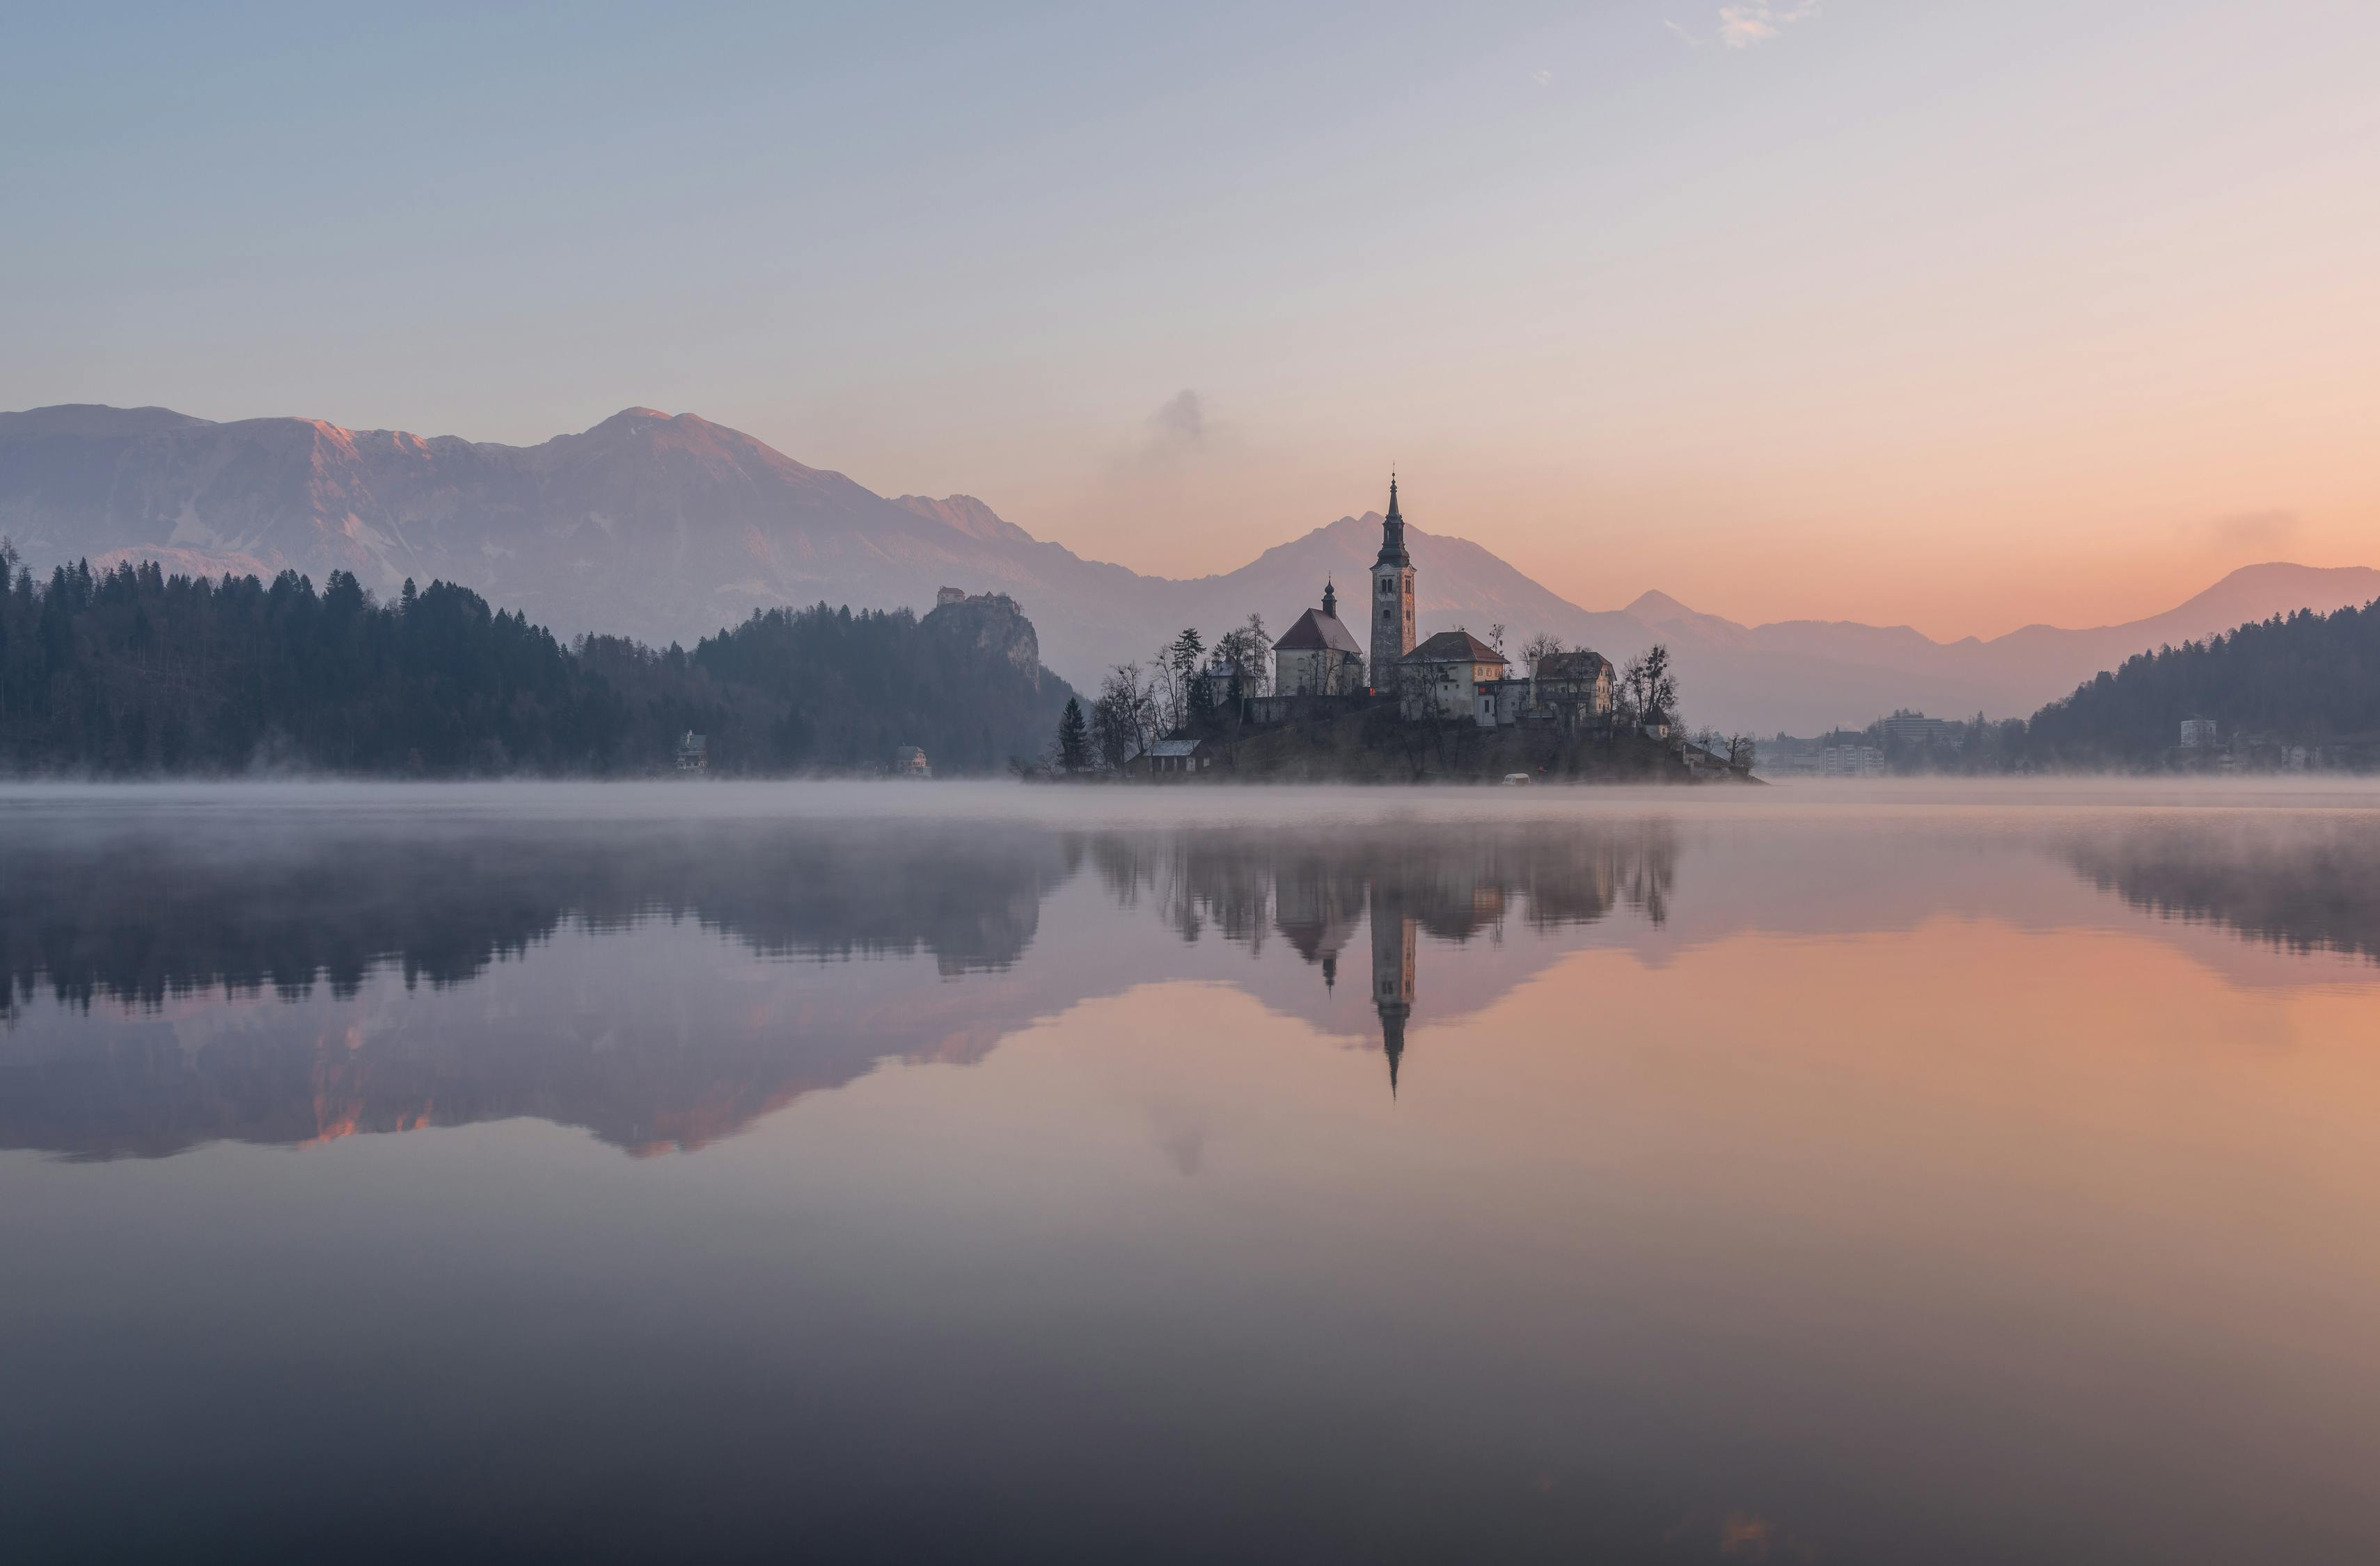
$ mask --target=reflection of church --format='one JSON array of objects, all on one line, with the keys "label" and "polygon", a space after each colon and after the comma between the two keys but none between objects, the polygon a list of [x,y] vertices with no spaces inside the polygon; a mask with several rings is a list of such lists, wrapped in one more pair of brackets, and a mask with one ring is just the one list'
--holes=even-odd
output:
[{"label": "reflection of church", "polygon": [[[1462,947],[1518,914],[1535,929],[1596,923],[1622,903],[1639,909],[1656,925],[1662,923],[1675,849],[1665,832],[1640,825],[1580,827],[1517,823],[1484,833],[1416,841],[1388,828],[1339,835],[1324,848],[1304,840],[1290,853],[1259,843],[1219,838],[1193,860],[1244,858],[1268,868],[1273,884],[1273,926],[1305,962],[1319,966],[1326,989],[1335,989],[1340,957],[1357,936],[1359,922],[1368,929],[1371,954],[1370,996],[1394,1094],[1415,1008],[1419,936]],[[1214,889],[1231,883],[1244,895],[1258,894],[1210,863],[1193,879]],[[1451,1003],[1442,988],[1437,1004]]]},{"label": "reflection of church", "polygon": [[1405,1039],[1405,1029],[1414,1006],[1418,923],[1403,907],[1402,897],[1375,886],[1370,913],[1374,1002],[1380,1020],[1392,1098],[1395,1094]]}]

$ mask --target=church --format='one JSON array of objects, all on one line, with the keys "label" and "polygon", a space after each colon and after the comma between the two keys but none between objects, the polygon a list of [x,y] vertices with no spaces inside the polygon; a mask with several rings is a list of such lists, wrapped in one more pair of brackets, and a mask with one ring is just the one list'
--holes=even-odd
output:
[{"label": "church", "polygon": [[1371,698],[1397,702],[1401,716],[1411,722],[1468,721],[1478,727],[1507,726],[1531,719],[1549,719],[1570,726],[1608,717],[1612,709],[1612,668],[1607,660],[1585,649],[1551,655],[1525,676],[1515,678],[1502,651],[1459,628],[1417,639],[1416,574],[1407,545],[1397,480],[1392,473],[1380,548],[1370,570],[1369,601],[1366,611],[1370,657],[1340,613],[1335,584],[1327,581],[1320,609],[1307,609],[1274,644],[1274,696],[1257,704],[1259,717],[1281,722],[1293,711],[1293,698]]},{"label": "church", "polygon": [[1320,610],[1307,609],[1275,643],[1275,693],[1283,696],[1355,696],[1363,693],[1365,659],[1361,646],[1338,615],[1335,584],[1327,582]]}]

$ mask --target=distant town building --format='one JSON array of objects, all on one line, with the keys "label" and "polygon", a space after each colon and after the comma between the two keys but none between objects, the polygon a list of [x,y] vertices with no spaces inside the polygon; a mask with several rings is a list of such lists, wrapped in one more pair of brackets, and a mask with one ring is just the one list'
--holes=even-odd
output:
[{"label": "distant town building", "polygon": [[2216,721],[2211,719],[2194,717],[2182,720],[2180,724],[2180,746],[2184,748],[2214,748],[2218,743]]},{"label": "distant town building", "polygon": [[910,746],[896,747],[893,757],[892,771],[895,776],[916,778],[931,778],[932,771],[926,754],[920,747]]},{"label": "distant town building", "polygon": [[674,747],[674,770],[684,772],[707,771],[707,738],[703,735],[687,730]]},{"label": "distant town building", "polygon": [[1960,726],[1946,720],[1927,717],[1921,713],[1901,711],[1881,721],[1879,726],[1888,747],[1906,750],[1957,749],[1961,736]]},{"label": "distant town building", "polygon": [[963,589],[945,586],[938,589],[937,599],[937,608],[965,601],[969,595]]},{"label": "distant town building", "polygon": [[1402,717],[1413,720],[1468,718],[1481,727],[1496,726],[1498,720],[1497,685],[1505,678],[1509,664],[1500,652],[1463,629],[1438,633],[1397,660],[1400,682],[1398,692]]},{"label": "distant town building", "polygon": [[1885,755],[1881,747],[1846,743],[1821,747],[1818,750],[1819,771],[1825,776],[1883,776],[1886,771]]},{"label": "distant town building", "polygon": [[1282,696],[1352,696],[1364,689],[1364,655],[1362,646],[1338,616],[1335,585],[1327,581],[1320,610],[1307,609],[1274,644],[1276,694]]},{"label": "distant town building", "polygon": [[1400,677],[1399,662],[1416,648],[1416,624],[1415,604],[1415,575],[1404,540],[1404,523],[1400,508],[1396,478],[1392,474],[1388,510],[1383,525],[1383,543],[1371,571],[1373,598],[1368,613],[1371,674],[1375,690],[1401,695],[1392,683]]}]

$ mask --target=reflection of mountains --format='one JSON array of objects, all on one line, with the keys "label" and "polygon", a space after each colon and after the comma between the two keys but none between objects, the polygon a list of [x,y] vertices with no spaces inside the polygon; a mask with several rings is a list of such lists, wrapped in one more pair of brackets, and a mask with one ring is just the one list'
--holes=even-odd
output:
[{"label": "reflection of mountains", "polygon": [[2278,822],[2168,823],[2077,842],[2068,851],[2078,869],[2103,890],[2159,917],[2216,923],[2243,937],[2298,952],[2326,951],[2380,961],[2380,828],[2366,822],[2298,819]]},{"label": "reflection of mountains", "polygon": [[[1011,1029],[1094,995],[1184,974],[1184,946],[1212,934],[1258,958],[1278,936],[1321,984],[1292,994],[1328,996],[1355,930],[1371,919],[1375,964],[1400,963],[1378,1017],[1394,1069],[1416,983],[1414,931],[1461,943],[1517,919],[1540,929],[1590,922],[1626,903],[1661,917],[1676,851],[1658,827],[1334,830],[1326,840],[1281,831],[1066,833],[999,823],[706,823],[659,829],[572,824],[411,830],[310,827],[269,842],[131,832],[22,837],[1,856],[0,964],[19,1016],[0,1043],[0,1144],[95,1157],[166,1154],[220,1137],[277,1144],[524,1115],[571,1124],[633,1149],[700,1147],[809,1090],[848,1083],[885,1058],[975,1060]],[[1031,953],[1051,898],[1087,860],[1098,874],[1067,901],[1069,925]],[[1154,912],[1179,940],[1112,915],[1116,904]],[[715,930],[761,954],[810,960],[759,964],[721,946]],[[47,989],[59,1012],[28,1009]]]}]

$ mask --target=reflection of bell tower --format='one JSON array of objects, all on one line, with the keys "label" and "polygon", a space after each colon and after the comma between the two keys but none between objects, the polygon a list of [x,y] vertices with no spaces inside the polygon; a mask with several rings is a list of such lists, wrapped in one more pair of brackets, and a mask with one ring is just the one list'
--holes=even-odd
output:
[{"label": "reflection of bell tower", "polygon": [[1370,917],[1373,973],[1373,999],[1380,1018],[1393,1098],[1414,998],[1417,922],[1403,911],[1400,898],[1383,897],[1375,888]]}]

